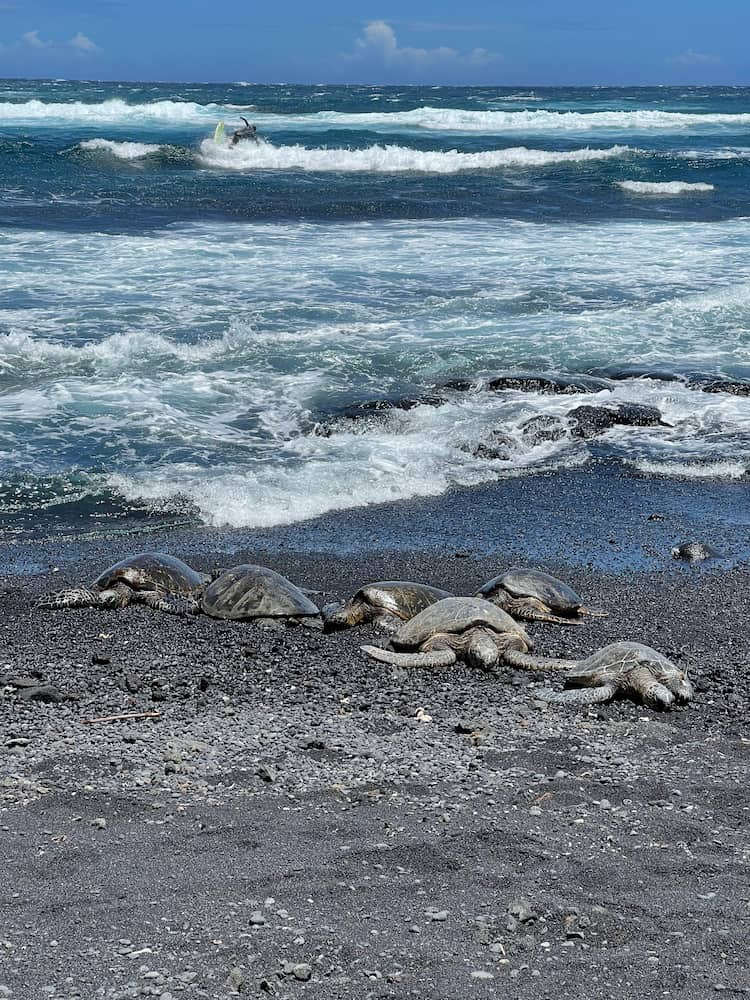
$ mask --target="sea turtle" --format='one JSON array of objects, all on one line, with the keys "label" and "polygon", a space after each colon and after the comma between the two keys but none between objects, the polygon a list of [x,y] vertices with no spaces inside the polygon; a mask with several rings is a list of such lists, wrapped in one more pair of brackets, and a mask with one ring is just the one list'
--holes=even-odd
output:
[{"label": "sea turtle", "polygon": [[223,572],[206,586],[201,599],[201,610],[211,617],[232,620],[257,620],[264,621],[285,619],[320,628],[320,611],[303,591],[286,578],[268,567],[252,564],[241,564]]},{"label": "sea turtle", "polygon": [[380,581],[362,586],[347,603],[327,605],[323,610],[325,629],[345,628],[371,622],[393,631],[404,621],[408,621],[425,608],[444,598],[452,596],[449,592],[424,584],[407,581]]},{"label": "sea turtle", "polygon": [[523,568],[514,568],[491,579],[482,586],[475,596],[486,599],[516,618],[526,621],[542,621],[560,624],[583,624],[581,616],[607,617],[607,612],[590,609],[583,606],[580,597],[564,582],[539,570]]},{"label": "sea turtle", "polygon": [[671,548],[671,555],[675,559],[691,562],[698,562],[717,557],[720,554],[708,544],[698,541],[694,541],[676,545]]},{"label": "sea turtle", "polygon": [[670,709],[674,703],[684,703],[691,700],[694,692],[686,671],[678,668],[657,651],[640,643],[628,641],[620,641],[606,646],[580,661],[575,662],[565,677],[565,683],[572,689],[558,692],[547,689],[537,690],[535,696],[552,703],[581,705],[607,701],[619,695],[632,697],[653,708]]},{"label": "sea turtle", "polygon": [[401,626],[391,639],[393,651],[367,645],[360,648],[374,659],[401,666],[448,666],[461,657],[471,665],[489,669],[501,661],[520,668],[534,670],[558,669],[557,661],[528,655],[534,644],[523,628],[501,609],[482,599],[467,597],[449,597],[432,604]]},{"label": "sea turtle", "polygon": [[146,552],[125,558],[109,567],[88,587],[72,588],[43,596],[37,601],[36,608],[49,609],[80,607],[120,608],[135,603],[144,604],[151,608],[178,615],[194,614],[200,611],[199,595],[209,577],[196,571],[176,557],[164,553]]}]

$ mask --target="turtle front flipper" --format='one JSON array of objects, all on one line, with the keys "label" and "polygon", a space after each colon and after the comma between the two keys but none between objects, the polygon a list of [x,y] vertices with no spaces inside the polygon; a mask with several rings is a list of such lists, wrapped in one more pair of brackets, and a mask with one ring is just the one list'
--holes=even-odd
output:
[{"label": "turtle front flipper", "polygon": [[156,591],[141,591],[133,594],[131,598],[132,603],[141,603],[152,609],[161,611],[165,613],[183,617],[193,616],[199,614],[201,609],[199,600],[191,595],[181,595],[170,593],[160,593]]},{"label": "turtle front flipper", "polygon": [[656,709],[669,710],[675,702],[675,696],[665,685],[661,683],[647,667],[636,667],[626,676],[627,682],[621,689],[625,692],[635,696],[649,707]]},{"label": "turtle front flipper", "polygon": [[63,608],[77,608],[102,606],[101,593],[84,587],[79,587],[60,591],[44,595],[36,601],[35,608],[49,610]]},{"label": "turtle front flipper", "polygon": [[524,621],[533,621],[567,625],[581,625],[585,623],[576,617],[563,617],[554,614],[548,606],[536,598],[519,598],[508,602],[506,609],[514,618]]},{"label": "turtle front flipper", "polygon": [[547,702],[557,704],[584,705],[601,703],[611,700],[617,691],[614,684],[606,684],[601,686],[569,689],[564,691],[554,691],[550,689],[539,689],[534,692],[535,697]]},{"label": "turtle front flipper", "polygon": [[577,614],[582,616],[603,618],[605,617],[609,617],[609,613],[601,609],[595,609],[582,606],[577,609]]},{"label": "turtle front flipper", "polygon": [[388,664],[405,667],[432,667],[449,666],[455,663],[457,659],[456,652],[450,648],[444,648],[434,649],[427,652],[410,653],[392,651],[369,645],[362,645],[361,650],[374,659]]},{"label": "turtle front flipper", "polygon": [[504,662],[513,667],[531,671],[561,671],[575,668],[579,665],[579,661],[553,658],[534,655],[511,648],[501,650],[501,657]]}]

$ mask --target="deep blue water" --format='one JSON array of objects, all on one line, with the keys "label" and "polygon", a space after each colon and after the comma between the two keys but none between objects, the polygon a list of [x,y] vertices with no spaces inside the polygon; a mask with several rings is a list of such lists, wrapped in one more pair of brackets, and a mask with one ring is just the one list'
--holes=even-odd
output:
[{"label": "deep blue water", "polygon": [[[122,529],[136,521],[184,520],[252,527],[294,521],[336,508],[437,493],[457,484],[577,465],[603,454],[645,474],[742,479],[750,466],[750,396],[701,390],[706,383],[750,380],[750,90],[741,88],[535,89],[338,87],[5,81],[0,85],[0,519],[13,532]],[[667,426],[617,426],[588,442],[572,434],[570,413],[579,405],[612,406],[628,401],[658,407]],[[604,377],[596,393],[552,394],[524,390],[486,391],[487,381],[499,374]],[[354,403],[437,396],[443,405],[419,405],[351,420],[338,416]],[[243,113],[257,125],[261,143],[217,144],[212,136],[219,120],[232,132]],[[533,417],[552,418],[564,434],[540,439],[527,431]],[[440,388],[457,378],[473,389]]]}]

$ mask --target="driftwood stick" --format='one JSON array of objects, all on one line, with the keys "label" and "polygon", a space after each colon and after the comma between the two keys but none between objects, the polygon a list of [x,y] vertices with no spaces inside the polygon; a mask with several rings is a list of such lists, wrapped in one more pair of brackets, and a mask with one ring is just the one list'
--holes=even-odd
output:
[{"label": "driftwood stick", "polygon": [[128,713],[92,718],[83,719],[84,722],[89,724],[110,722],[131,719],[156,718],[161,717],[161,712],[156,711],[152,712]]}]

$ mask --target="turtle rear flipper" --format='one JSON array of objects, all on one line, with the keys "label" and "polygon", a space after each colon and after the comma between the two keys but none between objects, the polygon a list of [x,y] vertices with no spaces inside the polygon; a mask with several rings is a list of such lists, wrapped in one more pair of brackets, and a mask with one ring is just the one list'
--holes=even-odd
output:
[{"label": "turtle rear flipper", "polygon": [[582,625],[586,623],[576,617],[564,617],[556,615],[549,610],[540,602],[533,599],[518,599],[509,603],[505,610],[515,618],[520,620],[551,623],[565,625]]},{"label": "turtle rear flipper", "polygon": [[435,649],[428,652],[413,653],[392,651],[369,645],[362,645],[360,649],[374,659],[388,664],[405,667],[430,667],[449,666],[455,663],[458,658],[454,649],[446,648]]},{"label": "turtle rear flipper", "polygon": [[36,601],[35,608],[47,610],[67,608],[97,607],[102,606],[102,597],[101,592],[81,587],[59,591],[44,595]]},{"label": "turtle rear flipper", "polygon": [[511,666],[521,669],[533,671],[558,671],[571,669],[577,666],[579,661],[552,658],[529,654],[513,648],[501,650],[501,657],[504,662]]},{"label": "turtle rear flipper", "polygon": [[183,617],[193,616],[200,613],[200,604],[197,598],[190,595],[184,595],[168,593],[161,593],[154,591],[144,591],[133,594],[130,600],[134,603],[141,603],[152,609],[161,611],[165,613]]},{"label": "turtle rear flipper", "polygon": [[611,700],[617,691],[613,683],[594,687],[568,689],[564,691],[554,691],[550,689],[540,689],[534,692],[535,697],[550,703],[560,704],[583,705],[602,703]]},{"label": "turtle rear flipper", "polygon": [[609,613],[601,609],[595,609],[582,606],[577,609],[577,614],[589,617],[601,617],[599,618],[609,617]]}]

